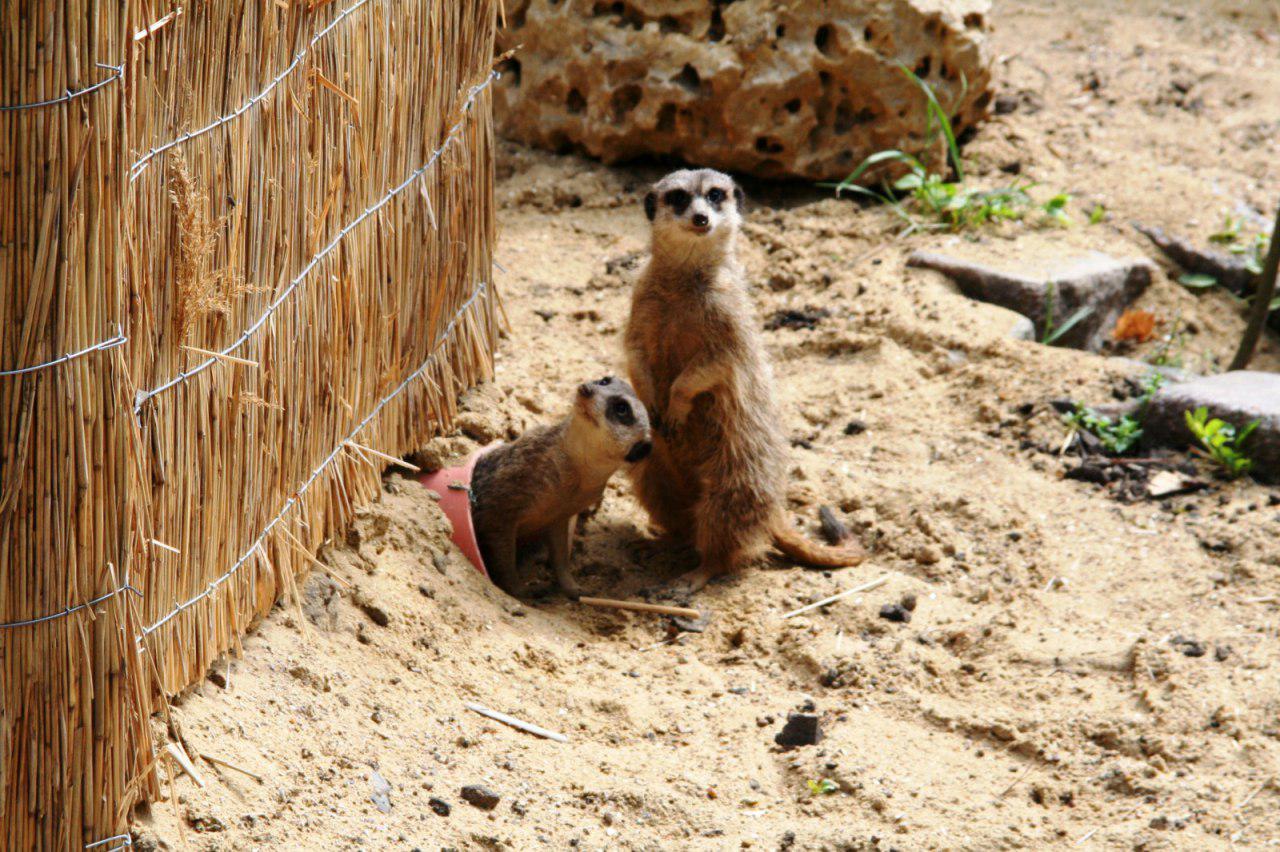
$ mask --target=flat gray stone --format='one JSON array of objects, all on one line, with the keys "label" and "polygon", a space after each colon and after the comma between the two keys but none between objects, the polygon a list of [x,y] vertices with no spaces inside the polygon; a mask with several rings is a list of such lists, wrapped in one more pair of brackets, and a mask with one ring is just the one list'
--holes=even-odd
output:
[{"label": "flat gray stone", "polygon": [[1085,305],[1092,307],[1091,313],[1056,340],[1054,345],[1098,351],[1109,337],[1119,316],[1150,284],[1155,266],[1144,258],[1118,259],[1100,252],[1090,251],[1056,257],[1024,258],[986,263],[930,252],[914,252],[907,261],[909,266],[933,269],[953,279],[966,296],[1010,309],[1026,317],[1034,326],[1036,340],[1044,339],[1051,306],[1054,326],[1060,326]]},{"label": "flat gray stone", "polygon": [[1243,448],[1254,461],[1253,476],[1263,482],[1280,482],[1280,374],[1251,371],[1235,371],[1165,386],[1156,393],[1148,407],[1144,424],[1144,442],[1174,446],[1186,446],[1197,442],[1185,423],[1185,412],[1204,405],[1211,415],[1240,428],[1255,420],[1260,424]]}]

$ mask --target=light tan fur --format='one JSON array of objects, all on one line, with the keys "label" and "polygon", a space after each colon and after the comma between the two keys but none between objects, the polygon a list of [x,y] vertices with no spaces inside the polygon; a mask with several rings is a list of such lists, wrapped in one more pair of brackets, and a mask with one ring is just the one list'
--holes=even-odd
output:
[{"label": "light tan fur", "polygon": [[813,566],[831,567],[858,564],[864,553],[856,546],[830,548],[807,540],[793,529],[785,514],[785,443],[774,402],[772,370],[757,330],[759,324],[747,293],[744,271],[734,252],[743,193],[727,175],[706,169],[676,171],[654,185],[644,204],[652,225],[651,259],[635,285],[625,340],[628,370],[638,396],[648,408],[655,432],[652,456],[631,470],[636,493],[655,523],[673,539],[694,544],[700,556],[700,567],[680,579],[693,592],[717,575],[732,572],[759,555],[771,543],[788,556]]},{"label": "light tan fur", "polygon": [[581,594],[568,568],[577,514],[599,503],[608,480],[618,469],[645,456],[650,450],[650,429],[646,411],[627,382],[609,377],[579,387],[571,414],[559,423],[530,429],[517,440],[486,453],[476,464],[471,486],[473,522],[487,569],[496,584],[517,597],[529,593],[529,584],[518,577],[517,564],[521,547],[542,539],[547,544],[549,561],[561,590],[574,599]]}]

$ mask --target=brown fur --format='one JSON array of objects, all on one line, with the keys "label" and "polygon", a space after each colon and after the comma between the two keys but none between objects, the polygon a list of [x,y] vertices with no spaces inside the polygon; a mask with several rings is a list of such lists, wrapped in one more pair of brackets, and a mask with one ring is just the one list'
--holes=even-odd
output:
[{"label": "brown fur", "polygon": [[698,569],[681,579],[694,591],[717,575],[736,570],[772,543],[787,555],[811,565],[827,567],[857,564],[864,557],[860,547],[829,548],[804,539],[791,528],[783,509],[785,494],[785,444],[773,399],[772,375],[734,244],[740,221],[741,192],[727,175],[710,170],[683,170],[664,177],[646,198],[645,209],[653,224],[651,259],[635,286],[625,340],[630,378],[656,427],[652,456],[631,471],[636,494],[653,519],[670,537],[694,544],[702,560]]},{"label": "brown fur", "polygon": [[[580,593],[568,569],[576,515],[600,502],[607,481],[622,465],[648,454],[650,434],[647,413],[628,383],[611,377],[580,386],[571,414],[559,423],[532,428],[515,441],[493,449],[477,460],[471,484],[472,516],[485,565],[496,584],[515,596],[529,593],[528,584],[518,577],[517,566],[521,549],[542,539],[548,546],[549,560],[562,590],[575,599]],[[621,405],[631,412],[631,423],[611,407]]]}]

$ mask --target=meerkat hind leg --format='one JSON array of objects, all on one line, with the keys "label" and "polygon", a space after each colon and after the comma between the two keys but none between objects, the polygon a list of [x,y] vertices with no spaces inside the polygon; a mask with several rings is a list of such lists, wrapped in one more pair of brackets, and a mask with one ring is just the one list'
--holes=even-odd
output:
[{"label": "meerkat hind leg", "polygon": [[524,589],[517,579],[518,573],[516,531],[514,527],[491,531],[485,538],[483,550],[485,555],[486,569],[492,581],[510,595],[519,596]]},{"label": "meerkat hind leg", "polygon": [[570,557],[577,516],[573,515],[565,519],[553,523],[546,533],[546,538],[549,554],[549,563],[552,568],[561,591],[572,600],[577,600],[581,595],[581,591],[570,571]]}]

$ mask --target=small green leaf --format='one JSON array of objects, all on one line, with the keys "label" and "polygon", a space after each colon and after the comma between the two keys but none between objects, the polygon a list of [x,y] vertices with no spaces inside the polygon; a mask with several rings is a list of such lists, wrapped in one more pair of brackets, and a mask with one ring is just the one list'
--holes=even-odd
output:
[{"label": "small green leaf", "polygon": [[1179,283],[1189,288],[1196,289],[1206,289],[1216,286],[1218,283],[1217,279],[1209,275],[1198,273],[1186,273],[1178,277]]}]

